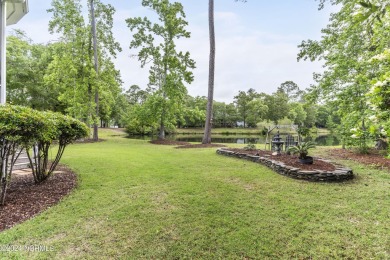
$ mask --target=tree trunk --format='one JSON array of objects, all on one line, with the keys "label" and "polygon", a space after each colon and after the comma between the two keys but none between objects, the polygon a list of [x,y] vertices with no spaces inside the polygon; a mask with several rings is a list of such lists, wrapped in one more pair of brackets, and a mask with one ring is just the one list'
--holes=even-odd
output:
[{"label": "tree trunk", "polygon": [[[98,75],[98,69],[99,71],[98,62],[97,43],[96,28],[95,15],[94,4],[94,0],[90,0],[91,16],[91,27],[93,39],[94,57],[94,65],[96,73],[97,77]],[[98,125],[96,121],[99,116],[99,94],[98,87],[96,84],[95,89],[95,100],[96,108],[95,106],[96,117],[94,121],[94,125],[93,138],[94,141],[98,141]]]},{"label": "tree trunk", "polygon": [[207,144],[211,143],[211,136],[212,120],[213,104],[214,84],[215,62],[215,50],[216,52],[215,43],[214,18],[214,0],[209,0],[209,27],[210,45],[209,68],[209,72],[208,93],[208,97],[206,117],[205,126],[204,136],[202,142],[203,144]]},{"label": "tree trunk", "polygon": [[387,142],[386,141],[382,139],[378,139],[376,142],[375,147],[375,149],[380,150],[387,150],[389,146]]},{"label": "tree trunk", "polygon": [[160,120],[160,125],[158,139],[163,140],[165,139],[165,126],[164,122],[165,118],[165,106],[163,106],[163,108]]},{"label": "tree trunk", "polygon": [[158,139],[163,140],[165,139],[165,127],[163,123],[161,123],[159,131]]}]

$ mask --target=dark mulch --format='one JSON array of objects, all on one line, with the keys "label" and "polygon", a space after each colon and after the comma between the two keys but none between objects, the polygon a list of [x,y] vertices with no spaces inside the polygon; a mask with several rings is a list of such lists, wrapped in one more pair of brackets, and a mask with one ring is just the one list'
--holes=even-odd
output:
[{"label": "dark mulch", "polygon": [[187,145],[183,145],[175,147],[176,148],[182,148],[186,149],[187,148],[215,148],[226,147],[225,145],[219,144],[189,144]]},{"label": "dark mulch", "polygon": [[277,161],[282,162],[286,165],[304,170],[314,170],[333,171],[335,170],[335,166],[333,164],[318,160],[317,161],[314,157],[314,161],[313,164],[303,164],[299,162],[298,157],[299,156],[294,155],[290,155],[284,154],[276,156],[277,155],[273,156],[271,151],[258,150],[249,150],[229,148],[228,150],[236,152],[243,153],[265,157],[267,157],[273,160]]},{"label": "dark mulch", "polygon": [[0,206],[0,231],[10,228],[16,224],[20,223],[36,215],[57,203],[65,196],[71,192],[75,188],[77,183],[77,176],[67,168],[63,166],[59,166],[57,169],[58,173],[56,173],[43,183],[39,184],[35,184],[31,173],[22,175],[16,174],[13,175],[10,187],[7,192],[6,203],[4,206]]},{"label": "dark mulch", "polygon": [[158,145],[174,145],[172,146],[181,145],[189,145],[191,144],[187,142],[183,142],[170,140],[165,139],[163,140],[157,139],[159,140],[154,140],[150,141],[150,143]]},{"label": "dark mulch", "polygon": [[344,159],[351,160],[365,164],[374,167],[378,169],[386,169],[390,170],[390,159],[385,158],[379,151],[375,150],[371,150],[370,149],[369,154],[363,154],[356,152],[358,151],[343,149],[330,149],[332,150],[328,150],[328,153],[329,157],[337,159]]}]

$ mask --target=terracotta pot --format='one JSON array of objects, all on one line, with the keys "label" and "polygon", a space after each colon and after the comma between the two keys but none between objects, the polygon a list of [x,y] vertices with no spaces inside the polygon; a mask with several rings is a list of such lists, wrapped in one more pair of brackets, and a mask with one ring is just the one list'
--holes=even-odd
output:
[{"label": "terracotta pot", "polygon": [[303,159],[299,159],[300,163],[305,164],[313,164],[313,157],[309,156],[307,156]]}]

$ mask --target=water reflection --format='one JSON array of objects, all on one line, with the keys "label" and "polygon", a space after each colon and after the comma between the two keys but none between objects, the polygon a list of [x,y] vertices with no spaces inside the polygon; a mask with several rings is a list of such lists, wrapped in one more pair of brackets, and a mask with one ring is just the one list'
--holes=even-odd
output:
[{"label": "water reflection", "polygon": [[[260,136],[256,137],[252,136],[243,136],[225,135],[216,135],[212,136],[212,142],[217,143],[226,143],[247,144],[251,143],[254,144],[265,144],[266,140],[266,136]],[[322,135],[309,138],[305,139],[306,142],[310,140],[315,142],[319,146],[333,146],[341,144],[339,140],[336,135]],[[191,142],[202,142],[203,135],[199,134],[200,135],[183,135],[177,134],[179,135],[171,135],[167,136],[167,140],[168,139],[176,141]],[[129,138],[136,139],[140,139],[147,140],[156,139],[156,136],[152,137],[148,136],[133,136]],[[285,140],[287,135],[282,135],[281,133],[282,140]]]}]

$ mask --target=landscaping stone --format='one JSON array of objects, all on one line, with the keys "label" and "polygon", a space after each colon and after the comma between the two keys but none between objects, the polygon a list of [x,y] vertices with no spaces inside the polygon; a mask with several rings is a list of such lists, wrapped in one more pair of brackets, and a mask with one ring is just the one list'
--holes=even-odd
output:
[{"label": "landscaping stone", "polygon": [[219,148],[216,152],[221,155],[229,156],[248,160],[259,163],[268,167],[280,174],[291,178],[304,180],[316,182],[339,182],[349,180],[354,178],[352,169],[344,167],[338,164],[332,163],[331,161],[320,158],[316,158],[316,160],[321,160],[325,162],[333,164],[335,167],[335,171],[309,170],[304,170],[286,165],[284,163],[266,158],[266,157],[250,155],[242,153],[237,153],[227,150],[223,148]]}]

